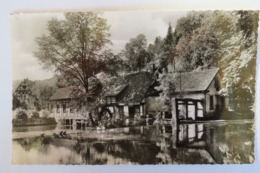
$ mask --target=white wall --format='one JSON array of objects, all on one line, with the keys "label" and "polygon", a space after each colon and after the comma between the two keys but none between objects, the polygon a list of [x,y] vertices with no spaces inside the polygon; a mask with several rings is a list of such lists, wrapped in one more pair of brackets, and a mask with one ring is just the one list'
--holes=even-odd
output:
[{"label": "white wall", "polygon": [[[206,95],[206,110],[207,114],[209,112],[214,112],[216,110],[217,100],[216,95],[219,95],[218,92],[215,87],[215,80],[213,80],[210,85],[208,89],[209,91]],[[213,108],[215,109],[210,110],[210,96],[213,96]]]},{"label": "white wall", "polygon": [[[82,118],[88,118],[88,116],[89,112],[87,111],[85,106],[82,106],[80,110],[78,112],[75,104],[73,112],[70,112],[70,106],[71,102],[70,100],[67,100],[63,101],[53,101],[49,104],[53,105],[52,111],[51,112],[51,116],[55,117],[55,119],[66,118],[64,117],[73,119]],[[66,104],[66,113],[63,112],[63,104]],[[60,105],[59,110],[59,114],[57,111],[57,104],[59,104]]]}]

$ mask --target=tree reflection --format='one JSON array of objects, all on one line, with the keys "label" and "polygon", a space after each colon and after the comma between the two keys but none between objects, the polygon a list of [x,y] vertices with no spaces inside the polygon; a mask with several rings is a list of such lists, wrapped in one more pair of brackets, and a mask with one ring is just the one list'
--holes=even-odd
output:
[{"label": "tree reflection", "polygon": [[26,151],[30,151],[32,149],[37,149],[39,150],[43,145],[47,150],[48,145],[52,142],[52,137],[46,136],[47,137],[43,136],[39,136],[41,137],[24,138],[20,138],[15,140],[14,141],[20,144],[25,150]]},{"label": "tree reflection", "polygon": [[[57,163],[62,164],[185,164],[240,163],[252,163],[254,160],[254,132],[252,123],[242,124],[204,124],[198,123],[195,124],[161,125],[129,128],[125,134],[124,129],[114,130],[107,133],[101,133],[105,138],[89,138],[83,135],[73,137],[72,139],[67,139],[55,138],[43,135],[38,137],[16,139],[14,142],[20,145],[30,155],[30,150],[35,149],[40,158],[44,153],[47,157],[51,157],[54,153],[58,154]],[[114,139],[106,139],[106,135],[108,136],[115,135]],[[115,137],[120,134],[120,138]]]}]

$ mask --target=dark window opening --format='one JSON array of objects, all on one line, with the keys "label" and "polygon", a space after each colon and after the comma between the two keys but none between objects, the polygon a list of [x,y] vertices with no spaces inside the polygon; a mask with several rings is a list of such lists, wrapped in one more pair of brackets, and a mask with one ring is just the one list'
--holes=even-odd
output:
[{"label": "dark window opening", "polygon": [[219,83],[217,79],[215,79],[215,85],[216,91],[219,91],[220,88]]},{"label": "dark window opening", "polygon": [[51,105],[50,108],[51,113],[53,113],[53,105]]},{"label": "dark window opening", "polygon": [[165,119],[171,119],[172,117],[172,116],[171,112],[165,112]]},{"label": "dark window opening", "polygon": [[60,105],[57,105],[57,113],[61,112],[60,111]]},{"label": "dark window opening", "polygon": [[116,103],[116,98],[114,97],[107,97],[107,104]]},{"label": "dark window opening", "polygon": [[77,104],[77,110],[75,111],[80,112],[81,108],[81,104]]},{"label": "dark window opening", "polygon": [[130,118],[134,118],[135,111],[134,107],[129,107],[129,116]]},{"label": "dark window opening", "polygon": [[213,100],[213,96],[210,96],[210,110],[213,110],[214,109],[214,105],[213,107],[214,103]]},{"label": "dark window opening", "polygon": [[120,106],[119,109],[119,115],[124,115],[124,113],[123,106]]},{"label": "dark window opening", "polygon": [[63,104],[63,113],[66,113],[66,104]]},{"label": "dark window opening", "polygon": [[72,104],[70,107],[70,113],[74,113],[74,106]]}]

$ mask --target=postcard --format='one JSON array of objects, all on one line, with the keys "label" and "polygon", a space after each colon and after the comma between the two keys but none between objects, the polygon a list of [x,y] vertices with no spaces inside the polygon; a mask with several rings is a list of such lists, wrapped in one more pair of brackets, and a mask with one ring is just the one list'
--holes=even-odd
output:
[{"label": "postcard", "polygon": [[12,103],[12,164],[96,165],[152,165],[171,164],[233,164],[254,163],[255,158],[254,145],[254,124],[256,60],[259,12],[242,10],[231,11],[95,11],[23,13],[14,13],[10,15],[11,45],[13,80]]}]

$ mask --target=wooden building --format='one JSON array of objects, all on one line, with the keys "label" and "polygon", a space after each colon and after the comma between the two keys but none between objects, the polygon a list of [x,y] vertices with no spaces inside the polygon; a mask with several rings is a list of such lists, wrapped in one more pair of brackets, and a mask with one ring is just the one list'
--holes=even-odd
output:
[{"label": "wooden building", "polygon": [[149,95],[149,91],[150,91],[155,82],[154,74],[149,72],[136,72],[119,78],[110,85],[110,89],[106,94],[106,106],[117,118],[122,117],[126,117],[133,118],[136,116],[141,116],[145,115],[150,111],[145,108],[147,107],[146,103],[146,99]]},{"label": "wooden building", "polygon": [[25,80],[21,81],[17,88],[14,90],[13,95],[14,96],[21,102],[27,103],[26,104],[28,109],[30,110],[34,110],[35,108],[35,102],[38,101],[37,96],[33,94],[32,89],[34,82],[29,80],[30,79],[23,79]]},{"label": "wooden building", "polygon": [[84,105],[82,105],[77,101],[75,92],[80,88],[77,87],[67,87],[63,88],[59,88],[50,98],[50,103],[49,108],[51,117],[54,117],[59,124],[68,125],[75,125],[78,123],[84,123],[82,122],[88,119],[88,117],[89,113]]},{"label": "wooden building", "polygon": [[[219,93],[220,88],[216,76],[219,69],[212,69],[195,72],[181,73],[178,78],[172,80],[175,86],[175,95],[173,96],[175,101],[173,110],[177,110],[171,114],[179,120],[203,120],[215,118],[215,113],[221,110],[224,106],[225,100]],[[117,78],[109,83],[107,91],[104,96],[105,106],[110,113],[115,118],[131,118],[145,116],[149,114],[155,115],[159,112],[163,112],[157,100],[159,93],[154,88],[158,83],[154,74],[155,73],[142,71],[129,74]],[[50,99],[50,106],[51,116],[55,117],[58,122],[66,122],[66,124],[73,124],[87,120],[89,116],[89,113],[85,105],[80,105],[75,97],[74,91],[75,87],[59,88],[54,95]],[[167,118],[166,116],[161,118]]]},{"label": "wooden building", "polygon": [[219,69],[215,68],[213,69],[205,70],[194,72],[180,73],[178,78],[175,81],[175,88],[176,86],[175,93],[176,93],[175,98],[176,114],[178,120],[199,120],[215,118],[216,113],[221,110],[224,106],[224,97],[220,96],[219,92],[220,88],[218,81],[216,77]]}]

